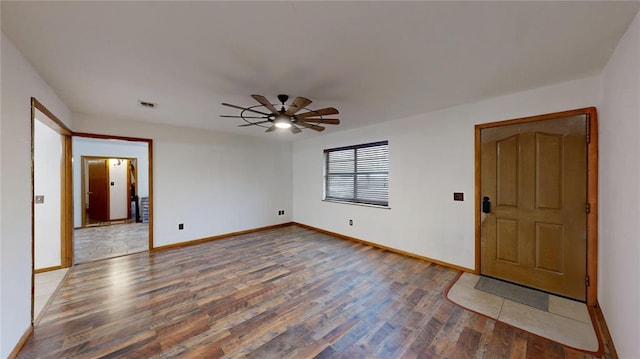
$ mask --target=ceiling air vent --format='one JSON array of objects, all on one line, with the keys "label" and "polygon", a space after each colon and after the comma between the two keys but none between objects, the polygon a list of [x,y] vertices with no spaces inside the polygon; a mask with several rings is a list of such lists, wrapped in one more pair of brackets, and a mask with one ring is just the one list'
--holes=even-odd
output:
[{"label": "ceiling air vent", "polygon": [[155,108],[157,107],[157,103],[150,102],[146,101],[139,100],[138,102],[141,107],[151,108]]}]

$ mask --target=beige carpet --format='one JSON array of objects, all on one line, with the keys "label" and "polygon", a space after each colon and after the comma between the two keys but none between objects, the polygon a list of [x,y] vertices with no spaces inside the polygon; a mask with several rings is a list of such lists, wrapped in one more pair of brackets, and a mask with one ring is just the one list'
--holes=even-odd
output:
[{"label": "beige carpet", "polygon": [[590,352],[598,352],[600,345],[589,313],[586,304],[548,294],[548,310],[546,311],[476,289],[477,284],[481,277],[470,273],[463,273],[446,294],[449,300],[469,310],[476,312],[526,331],[557,342],[566,346]]}]

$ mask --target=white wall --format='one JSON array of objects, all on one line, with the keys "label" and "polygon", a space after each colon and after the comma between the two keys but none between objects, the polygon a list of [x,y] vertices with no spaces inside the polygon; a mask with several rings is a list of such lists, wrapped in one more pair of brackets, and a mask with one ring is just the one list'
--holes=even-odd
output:
[{"label": "white wall", "polygon": [[127,218],[127,208],[130,202],[130,200],[127,194],[127,168],[129,164],[127,160],[122,161],[114,158],[108,159],[110,190],[109,194],[110,196],[109,204],[110,210],[110,219],[113,220]]},{"label": "white wall", "polygon": [[[474,125],[483,123],[593,106],[597,105],[599,77],[592,77],[429,113],[393,121],[356,130],[321,136],[294,143],[293,156],[294,190],[294,221],[467,268],[474,269],[474,189]],[[389,182],[390,210],[322,201],[323,185],[323,149],[370,142],[389,139],[390,157],[390,178]],[[453,192],[464,192],[465,202],[453,202]],[[348,226],[348,219],[353,219],[354,225]]]},{"label": "white wall", "polygon": [[71,120],[69,110],[4,34],[1,38],[1,115],[2,119],[0,132],[1,142],[1,186],[0,253],[0,357],[6,357],[13,349],[30,325],[31,287],[31,206],[32,199],[31,186],[31,115],[30,98],[35,97],[71,129]]},{"label": "white wall", "polygon": [[[148,154],[148,147],[146,142],[142,142],[115,140],[109,140],[74,136],[72,139],[73,161],[73,180],[74,202],[74,228],[82,227],[82,203],[81,190],[82,192],[81,180],[82,156],[92,156],[116,158],[121,157],[134,158],[138,158],[138,182],[136,190],[139,197],[147,197],[149,193],[148,180],[149,167]],[[124,217],[126,217],[126,209]]]},{"label": "white wall", "polygon": [[640,271],[640,100],[640,15],[637,16],[620,42],[602,74],[602,102],[600,110],[599,177],[599,296],[598,300],[612,335],[619,358],[634,358],[640,355]]},{"label": "white wall", "polygon": [[[292,179],[291,144],[269,139],[234,135],[163,125],[157,125],[129,120],[103,119],[78,114],[74,118],[74,131],[147,138],[153,139],[153,189],[154,243],[155,247],[291,221],[292,205],[291,193]],[[276,215],[279,209],[285,210],[285,216]],[[184,230],[178,231],[178,223],[184,223]]]},{"label": "white wall", "polygon": [[39,269],[61,265],[61,164],[63,143],[62,136],[40,121],[34,121],[34,195],[44,195],[44,203],[34,205],[35,225],[35,269]]}]

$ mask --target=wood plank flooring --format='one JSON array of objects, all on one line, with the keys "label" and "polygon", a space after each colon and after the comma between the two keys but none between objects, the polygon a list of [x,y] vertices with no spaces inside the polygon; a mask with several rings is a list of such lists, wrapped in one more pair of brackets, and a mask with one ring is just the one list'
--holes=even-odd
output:
[{"label": "wood plank flooring", "polygon": [[75,265],[20,353],[20,358],[405,358],[594,358],[587,355],[463,309],[445,298],[444,293],[459,271],[322,234],[295,225],[196,245]]}]

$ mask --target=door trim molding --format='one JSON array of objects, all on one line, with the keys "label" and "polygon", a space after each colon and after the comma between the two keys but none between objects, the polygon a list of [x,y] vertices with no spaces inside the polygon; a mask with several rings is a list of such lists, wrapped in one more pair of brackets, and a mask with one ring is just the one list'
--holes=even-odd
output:
[{"label": "door trim molding", "polygon": [[[137,163],[138,159],[134,157],[111,156],[111,157],[87,155],[81,155],[81,204],[82,208],[81,219],[81,224],[80,228],[84,228],[88,227],[86,209],[88,188],[86,188],[87,162],[93,160],[101,160],[120,159],[130,161],[136,161],[135,176],[137,180]],[[127,198],[130,198],[131,194],[131,187],[130,168],[127,168]],[[112,222],[126,220],[130,219],[130,206],[127,207],[127,217],[123,218],[111,218],[109,214],[109,220],[106,222]],[[110,209],[111,205],[110,200],[110,188],[108,185],[107,190],[108,193],[107,198],[107,211],[110,215]],[[107,166],[107,174],[110,175],[111,168]]]},{"label": "door trim molding", "polygon": [[481,179],[480,160],[480,136],[481,130],[489,128],[554,119],[558,118],[582,115],[586,115],[590,131],[588,136],[590,140],[587,145],[587,200],[590,206],[590,210],[587,214],[587,275],[589,279],[589,284],[586,288],[587,305],[594,307],[597,303],[597,279],[598,251],[598,139],[597,112],[595,107],[578,109],[500,121],[475,125],[475,228],[475,274],[480,274],[481,254],[481,214],[480,205],[481,201],[480,184]]}]

